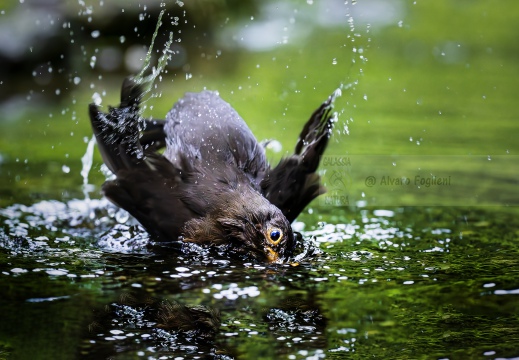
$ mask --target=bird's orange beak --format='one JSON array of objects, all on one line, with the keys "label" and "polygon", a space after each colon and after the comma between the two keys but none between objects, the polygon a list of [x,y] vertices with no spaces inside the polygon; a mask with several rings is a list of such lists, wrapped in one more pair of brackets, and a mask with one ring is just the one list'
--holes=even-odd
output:
[{"label": "bird's orange beak", "polygon": [[267,250],[266,256],[267,254],[267,258],[270,263],[276,262],[279,258],[279,254],[270,247],[269,248],[268,246],[264,248]]}]

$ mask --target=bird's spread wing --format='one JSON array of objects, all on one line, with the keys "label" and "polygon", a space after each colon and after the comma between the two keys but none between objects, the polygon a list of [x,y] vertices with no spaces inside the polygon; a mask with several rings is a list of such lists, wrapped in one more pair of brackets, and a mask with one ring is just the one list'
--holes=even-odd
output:
[{"label": "bird's spread wing", "polygon": [[160,139],[160,132],[158,137],[150,137],[144,147],[140,140],[140,131],[145,125],[139,114],[138,108],[142,93],[140,88],[128,78],[123,84],[121,95],[121,105],[116,108],[110,108],[108,113],[102,113],[96,105],[90,104],[89,113],[94,133],[104,162],[116,176],[115,180],[106,182],[102,188],[107,198],[133,215],[149,232],[160,240],[176,240],[181,234],[182,227],[186,221],[204,214],[204,202],[188,199],[186,204],[186,190],[192,169],[188,160],[182,157],[177,162],[175,166],[160,154],[148,149],[148,145]]},{"label": "bird's spread wing", "polygon": [[301,211],[315,198],[326,191],[320,183],[320,177],[316,172],[320,159],[327,145],[333,125],[333,116],[331,112],[333,99],[331,95],[312,115],[305,125],[298,139],[293,155],[282,159],[275,168],[268,169],[264,178],[261,183],[262,192],[269,201],[280,209],[290,222],[294,221]]}]

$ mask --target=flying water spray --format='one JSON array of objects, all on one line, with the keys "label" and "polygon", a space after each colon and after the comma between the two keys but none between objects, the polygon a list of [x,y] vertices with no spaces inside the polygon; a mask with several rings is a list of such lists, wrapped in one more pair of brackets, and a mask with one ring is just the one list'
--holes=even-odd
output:
[{"label": "flying water spray", "polygon": [[[172,51],[170,50],[173,40],[173,32],[170,31],[168,40],[165,44],[156,67],[151,67],[153,50],[156,38],[157,35],[162,24],[162,20],[165,10],[162,10],[159,15],[154,33],[153,34],[150,46],[145,57],[141,71],[136,75],[131,78],[136,84],[141,86],[143,96],[152,90],[155,80],[164,70],[171,58]],[[88,142],[86,151],[81,159],[82,165],[81,175],[83,179],[83,183],[82,187],[85,198],[85,200],[89,200],[89,193],[93,187],[92,185],[88,183],[88,176],[93,164],[93,158],[95,139],[94,135]],[[93,98],[93,102],[100,103],[99,95],[96,93]],[[141,115],[146,107],[143,106],[138,109]],[[143,100],[141,104],[144,105],[147,100]],[[151,68],[151,72],[149,72],[150,66]],[[141,125],[144,126],[144,121]]]}]

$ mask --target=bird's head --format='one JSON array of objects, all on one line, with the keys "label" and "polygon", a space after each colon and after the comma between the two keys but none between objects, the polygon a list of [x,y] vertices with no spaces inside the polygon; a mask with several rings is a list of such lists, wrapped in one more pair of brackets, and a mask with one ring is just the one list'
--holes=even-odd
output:
[{"label": "bird's head", "polygon": [[186,224],[184,240],[189,242],[214,244],[225,247],[228,253],[243,259],[253,259],[259,261],[272,263],[286,261],[293,253],[295,246],[295,236],[289,222],[280,210],[261,195],[255,191],[242,193],[234,197],[221,200],[222,204],[214,211],[204,217],[191,220]]},{"label": "bird's head", "polygon": [[285,261],[292,254],[295,243],[294,240],[294,235],[290,224],[278,208],[270,204],[262,207],[255,207],[252,209],[247,209],[248,206],[243,206],[240,211],[231,213],[232,217],[225,216],[218,219],[219,224],[223,230],[223,237],[230,246],[229,251],[234,254],[246,257],[250,256],[257,260],[271,262],[269,263]]}]

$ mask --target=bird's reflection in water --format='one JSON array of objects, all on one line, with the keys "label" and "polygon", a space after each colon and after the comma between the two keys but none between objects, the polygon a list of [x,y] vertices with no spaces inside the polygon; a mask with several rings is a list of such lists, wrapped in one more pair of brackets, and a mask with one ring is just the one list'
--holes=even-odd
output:
[{"label": "bird's reflection in water", "polygon": [[[94,359],[103,358],[116,358],[135,353],[143,357],[153,356],[163,358],[182,356],[191,356],[204,359],[230,359],[239,358],[243,349],[239,349],[240,338],[236,341],[229,341],[227,334],[231,331],[245,334],[246,326],[233,318],[229,319],[225,313],[230,307],[237,306],[238,302],[232,304],[228,301],[222,304],[222,313],[215,306],[193,305],[186,305],[174,300],[151,298],[140,288],[139,292],[123,293],[117,302],[111,303],[95,313],[94,320],[88,324],[86,339],[81,350],[82,358]],[[326,346],[325,334],[326,320],[314,301],[297,297],[289,297],[272,302],[274,306],[260,309],[259,313],[249,307],[242,308],[245,317],[254,316],[258,334],[249,336],[259,336],[258,341],[265,337],[281,339],[278,347],[269,343],[269,351],[274,351],[279,354],[289,353],[295,349],[288,343],[290,338],[304,338],[305,348],[322,348]],[[222,317],[227,319],[227,324],[222,323]]]},{"label": "bird's reflection in water", "polygon": [[301,298],[292,297],[283,300],[277,307],[268,309],[265,317],[271,331],[276,331],[314,333],[321,334],[326,325],[326,320],[314,303],[309,302]]},{"label": "bird's reflection in water", "polygon": [[135,293],[124,293],[120,296],[118,301],[105,306],[101,311],[97,311],[94,319],[88,326],[88,340],[80,353],[85,358],[107,358],[124,353],[151,351],[155,353],[159,352],[165,355],[174,353],[199,354],[204,358],[225,359],[233,358],[218,350],[215,345],[215,339],[221,324],[220,312],[216,309],[201,305],[187,306],[173,300],[157,299],[150,297],[145,294],[139,294]]}]

